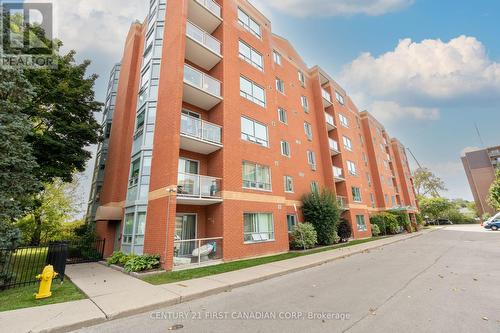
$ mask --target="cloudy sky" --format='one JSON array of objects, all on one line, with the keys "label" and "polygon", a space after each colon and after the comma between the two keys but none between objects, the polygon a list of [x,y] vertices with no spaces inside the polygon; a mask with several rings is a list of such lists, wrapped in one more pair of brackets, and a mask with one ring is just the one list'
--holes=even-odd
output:
[{"label": "cloudy sky", "polygon": [[[310,66],[317,64],[326,70],[344,86],[360,108],[370,110],[384,123],[391,134],[401,139],[414,153],[421,164],[430,168],[444,179],[449,190],[446,196],[473,199],[459,159],[463,150],[481,146],[474,124],[479,127],[485,145],[500,145],[500,44],[497,39],[500,32],[500,2],[495,0],[456,1],[450,0],[251,0],[272,20],[274,32],[288,38]],[[66,49],[76,49],[80,59],[88,58],[93,61],[92,70],[101,76],[96,89],[100,101],[104,98],[105,84],[111,65],[120,60],[124,41],[130,23],[144,18],[149,0],[55,0],[57,12],[57,34],[64,41]],[[90,182],[89,171],[85,182]]]}]

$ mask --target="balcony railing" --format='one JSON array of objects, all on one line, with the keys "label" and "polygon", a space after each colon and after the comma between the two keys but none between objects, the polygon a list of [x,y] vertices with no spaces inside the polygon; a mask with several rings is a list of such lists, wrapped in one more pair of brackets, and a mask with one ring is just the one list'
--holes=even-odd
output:
[{"label": "balcony railing", "polygon": [[334,166],[333,168],[333,172],[334,178],[342,180],[346,178],[345,177],[342,169]]},{"label": "balcony railing", "polygon": [[211,263],[212,262],[222,260],[223,256],[223,237],[218,237],[216,238],[209,238],[185,240],[175,239],[174,242],[174,254],[173,263],[175,268],[189,268],[189,266],[198,266]]},{"label": "balcony railing", "polygon": [[212,0],[194,0],[206,8],[217,17],[221,18],[221,8],[219,4]]},{"label": "balcony railing", "polygon": [[217,80],[194,68],[186,64],[185,63],[184,70],[184,80],[186,83],[217,97],[221,98],[221,83]]},{"label": "balcony railing", "polygon": [[349,208],[347,198],[348,197],[338,196],[337,197],[338,206],[342,209],[347,210]]},{"label": "balcony railing", "polygon": [[325,120],[327,124],[328,125],[332,128],[335,128],[335,125],[333,116],[325,112]]},{"label": "balcony railing", "polygon": [[194,40],[195,40],[210,50],[218,55],[221,55],[221,45],[220,41],[215,38],[194,24],[188,21],[187,24],[187,35]]},{"label": "balcony railing", "polygon": [[330,94],[324,89],[322,87],[321,91],[322,89],[322,97],[327,101],[330,103],[332,103],[332,99]]},{"label": "balcony railing", "polygon": [[339,152],[339,147],[338,142],[330,138],[329,141],[329,147],[332,152],[339,153],[340,151]]},{"label": "balcony railing", "polygon": [[183,173],[179,173],[178,178],[177,195],[180,197],[186,197],[204,199],[221,199],[221,179],[217,178],[199,175],[195,174]]},{"label": "balcony railing", "polygon": [[217,144],[221,144],[221,140],[222,128],[219,126],[188,115],[182,114],[181,117],[181,134],[185,135],[204,141]]}]

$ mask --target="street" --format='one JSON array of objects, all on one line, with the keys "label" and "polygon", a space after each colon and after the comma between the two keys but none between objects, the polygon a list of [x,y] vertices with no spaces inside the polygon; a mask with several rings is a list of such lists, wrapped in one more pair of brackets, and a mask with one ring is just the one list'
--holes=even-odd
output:
[{"label": "street", "polygon": [[169,330],[183,332],[398,332],[500,332],[500,232],[486,232],[479,226],[451,226],[418,237],[327,264],[209,297],[79,330],[78,332],[165,332]]}]

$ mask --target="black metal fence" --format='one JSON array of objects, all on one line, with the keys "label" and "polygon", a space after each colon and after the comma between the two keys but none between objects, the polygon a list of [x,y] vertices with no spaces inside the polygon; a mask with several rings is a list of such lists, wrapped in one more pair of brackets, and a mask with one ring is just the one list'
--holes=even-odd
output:
[{"label": "black metal fence", "polygon": [[29,247],[19,247],[15,249],[0,249],[0,290],[11,288],[24,286],[38,282],[36,275],[40,274],[46,265],[53,265],[55,270],[58,274],[57,279],[64,280],[66,264],[72,264],[98,261],[102,259],[104,250],[105,240],[97,240],[93,242],[54,242],[45,246]]}]

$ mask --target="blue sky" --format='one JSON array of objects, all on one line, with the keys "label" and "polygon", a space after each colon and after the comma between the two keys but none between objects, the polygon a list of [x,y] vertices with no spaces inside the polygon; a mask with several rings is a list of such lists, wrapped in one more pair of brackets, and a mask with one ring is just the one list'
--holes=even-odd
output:
[{"label": "blue sky", "polygon": [[[478,125],[486,145],[500,144],[500,48],[500,0],[457,1],[443,0],[252,0],[272,21],[274,32],[290,40],[309,66],[319,65],[326,70],[344,86],[360,108],[372,111],[386,126],[390,133],[411,148],[421,163],[432,170],[444,179],[449,190],[446,196],[473,199],[460,162],[460,155],[465,148],[479,147],[480,143],[474,128],[474,122]],[[96,88],[98,99],[104,99],[105,85],[110,67],[120,59],[128,27],[134,19],[144,19],[149,0],[55,0],[57,14],[56,33],[66,44],[66,49],[77,49],[79,59],[90,58],[93,62],[91,70],[101,75]],[[83,180],[83,187],[87,192],[91,171]]]}]

